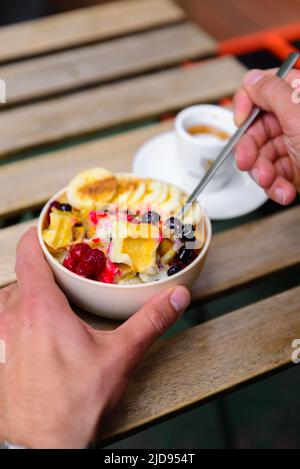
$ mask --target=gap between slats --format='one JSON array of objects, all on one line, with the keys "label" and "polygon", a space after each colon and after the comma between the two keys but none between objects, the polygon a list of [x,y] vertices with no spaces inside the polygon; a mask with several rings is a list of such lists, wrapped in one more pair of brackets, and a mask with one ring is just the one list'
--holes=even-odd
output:
[{"label": "gap between slats", "polygon": [[202,404],[219,396],[292,365],[291,358],[293,350],[292,341],[300,338],[300,287],[289,291],[188,330],[175,337],[158,342],[148,353],[131,380],[125,399],[119,408],[104,424],[100,438],[105,443],[128,435],[160,420],[168,418],[197,405]]},{"label": "gap between slats", "polygon": [[108,4],[95,6],[18,24],[0,28],[0,63],[39,54],[48,53],[52,51],[61,50],[83,45],[110,38],[117,37],[130,33],[145,30],[151,28],[175,23],[184,20],[185,12],[171,0],[122,0]]},{"label": "gap between slats", "polygon": [[1,126],[0,157],[4,157],[15,152],[20,152],[33,147],[61,141],[102,130],[156,116],[169,111],[174,111],[191,104],[215,101],[223,97],[233,94],[240,84],[245,72],[245,68],[231,56],[207,61],[200,66],[190,69],[177,69],[154,74],[95,89],[77,93],[63,98],[56,99],[1,112]]},{"label": "gap between slats", "polygon": [[131,37],[54,54],[49,56],[9,65],[0,68],[0,78],[5,81],[8,93],[7,102],[8,107],[24,101],[28,102],[38,98],[47,97],[93,85],[134,75],[177,64],[185,60],[190,60],[216,54],[217,50],[217,43],[201,29],[190,23],[184,23],[179,25],[139,34]]}]

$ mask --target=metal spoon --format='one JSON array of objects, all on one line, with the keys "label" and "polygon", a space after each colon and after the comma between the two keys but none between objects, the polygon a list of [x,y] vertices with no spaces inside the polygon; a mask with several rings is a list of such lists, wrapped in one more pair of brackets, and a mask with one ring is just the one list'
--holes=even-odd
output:
[{"label": "metal spoon", "polygon": [[[179,217],[182,218],[193,202],[197,199],[200,194],[206,187],[224,163],[231,155],[234,148],[241,138],[262,112],[261,108],[255,107],[247,121],[235,132],[217,158],[188,199],[179,213]],[[293,52],[287,58],[278,71],[277,76],[283,79],[287,76],[297,62],[300,57],[299,52]]]}]

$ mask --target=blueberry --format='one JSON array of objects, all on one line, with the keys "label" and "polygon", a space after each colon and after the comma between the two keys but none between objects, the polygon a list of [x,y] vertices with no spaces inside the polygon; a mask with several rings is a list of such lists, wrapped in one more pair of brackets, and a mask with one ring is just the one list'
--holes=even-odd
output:
[{"label": "blueberry", "polygon": [[175,236],[181,238],[182,234],[182,224],[180,220],[178,218],[174,217],[170,217],[166,222],[166,227],[170,229],[170,230],[174,230],[174,232]]},{"label": "blueberry", "polygon": [[195,229],[193,225],[191,224],[187,224],[183,226],[182,235],[182,239],[183,241],[192,242],[196,240],[195,233]]},{"label": "blueberry", "polygon": [[182,266],[174,264],[175,265],[173,265],[168,269],[167,274],[169,277],[174,275],[178,273],[182,270]]},{"label": "blueberry", "polygon": [[160,220],[160,216],[157,212],[153,211],[148,211],[150,212],[145,213],[141,219],[142,223],[157,224]]},{"label": "blueberry", "polygon": [[194,251],[190,249],[187,249],[183,246],[178,252],[176,256],[176,259],[186,265],[190,263],[191,262],[193,257]]},{"label": "blueberry", "polygon": [[70,212],[72,211],[72,207],[71,205],[66,203],[62,203],[61,205],[60,203],[60,210],[66,212]]}]

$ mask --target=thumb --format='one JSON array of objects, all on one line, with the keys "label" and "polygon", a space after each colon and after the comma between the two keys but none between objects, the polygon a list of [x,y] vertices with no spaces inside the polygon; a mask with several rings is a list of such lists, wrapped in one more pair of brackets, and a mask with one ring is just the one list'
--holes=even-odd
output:
[{"label": "thumb", "polygon": [[259,70],[252,70],[245,75],[244,82],[244,86],[246,90],[255,104],[264,110],[275,114],[279,121],[284,132],[289,135],[294,134],[295,132],[299,133],[299,128],[300,108],[293,99],[293,90],[289,84],[282,79],[272,74],[272,73]]},{"label": "thumb", "polygon": [[179,319],[184,311],[188,306],[190,302],[190,292],[184,287],[180,286],[163,292],[154,297],[147,303],[134,315],[128,320],[116,331],[120,344],[125,344],[126,351],[126,355],[132,358],[134,362],[132,365],[135,366],[145,351]]},{"label": "thumb", "polygon": [[17,276],[18,284],[23,295],[24,294],[30,296],[36,292],[39,294],[55,285],[54,278],[50,268],[45,259],[41,248],[38,241],[37,232],[35,228],[30,228],[22,237],[19,242],[17,249],[16,262],[15,268]]}]

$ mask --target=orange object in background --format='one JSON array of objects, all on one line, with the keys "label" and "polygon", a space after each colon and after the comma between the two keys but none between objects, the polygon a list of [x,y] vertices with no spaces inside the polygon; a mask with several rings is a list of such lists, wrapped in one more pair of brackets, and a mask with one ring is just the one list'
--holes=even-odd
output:
[{"label": "orange object in background", "polygon": [[[300,22],[294,23],[277,28],[273,28],[264,32],[253,33],[251,34],[219,42],[219,55],[240,55],[247,54],[264,49],[267,50],[281,60],[285,59],[287,55],[298,49],[289,41],[300,41]],[[298,68],[300,65],[298,62]]]}]

